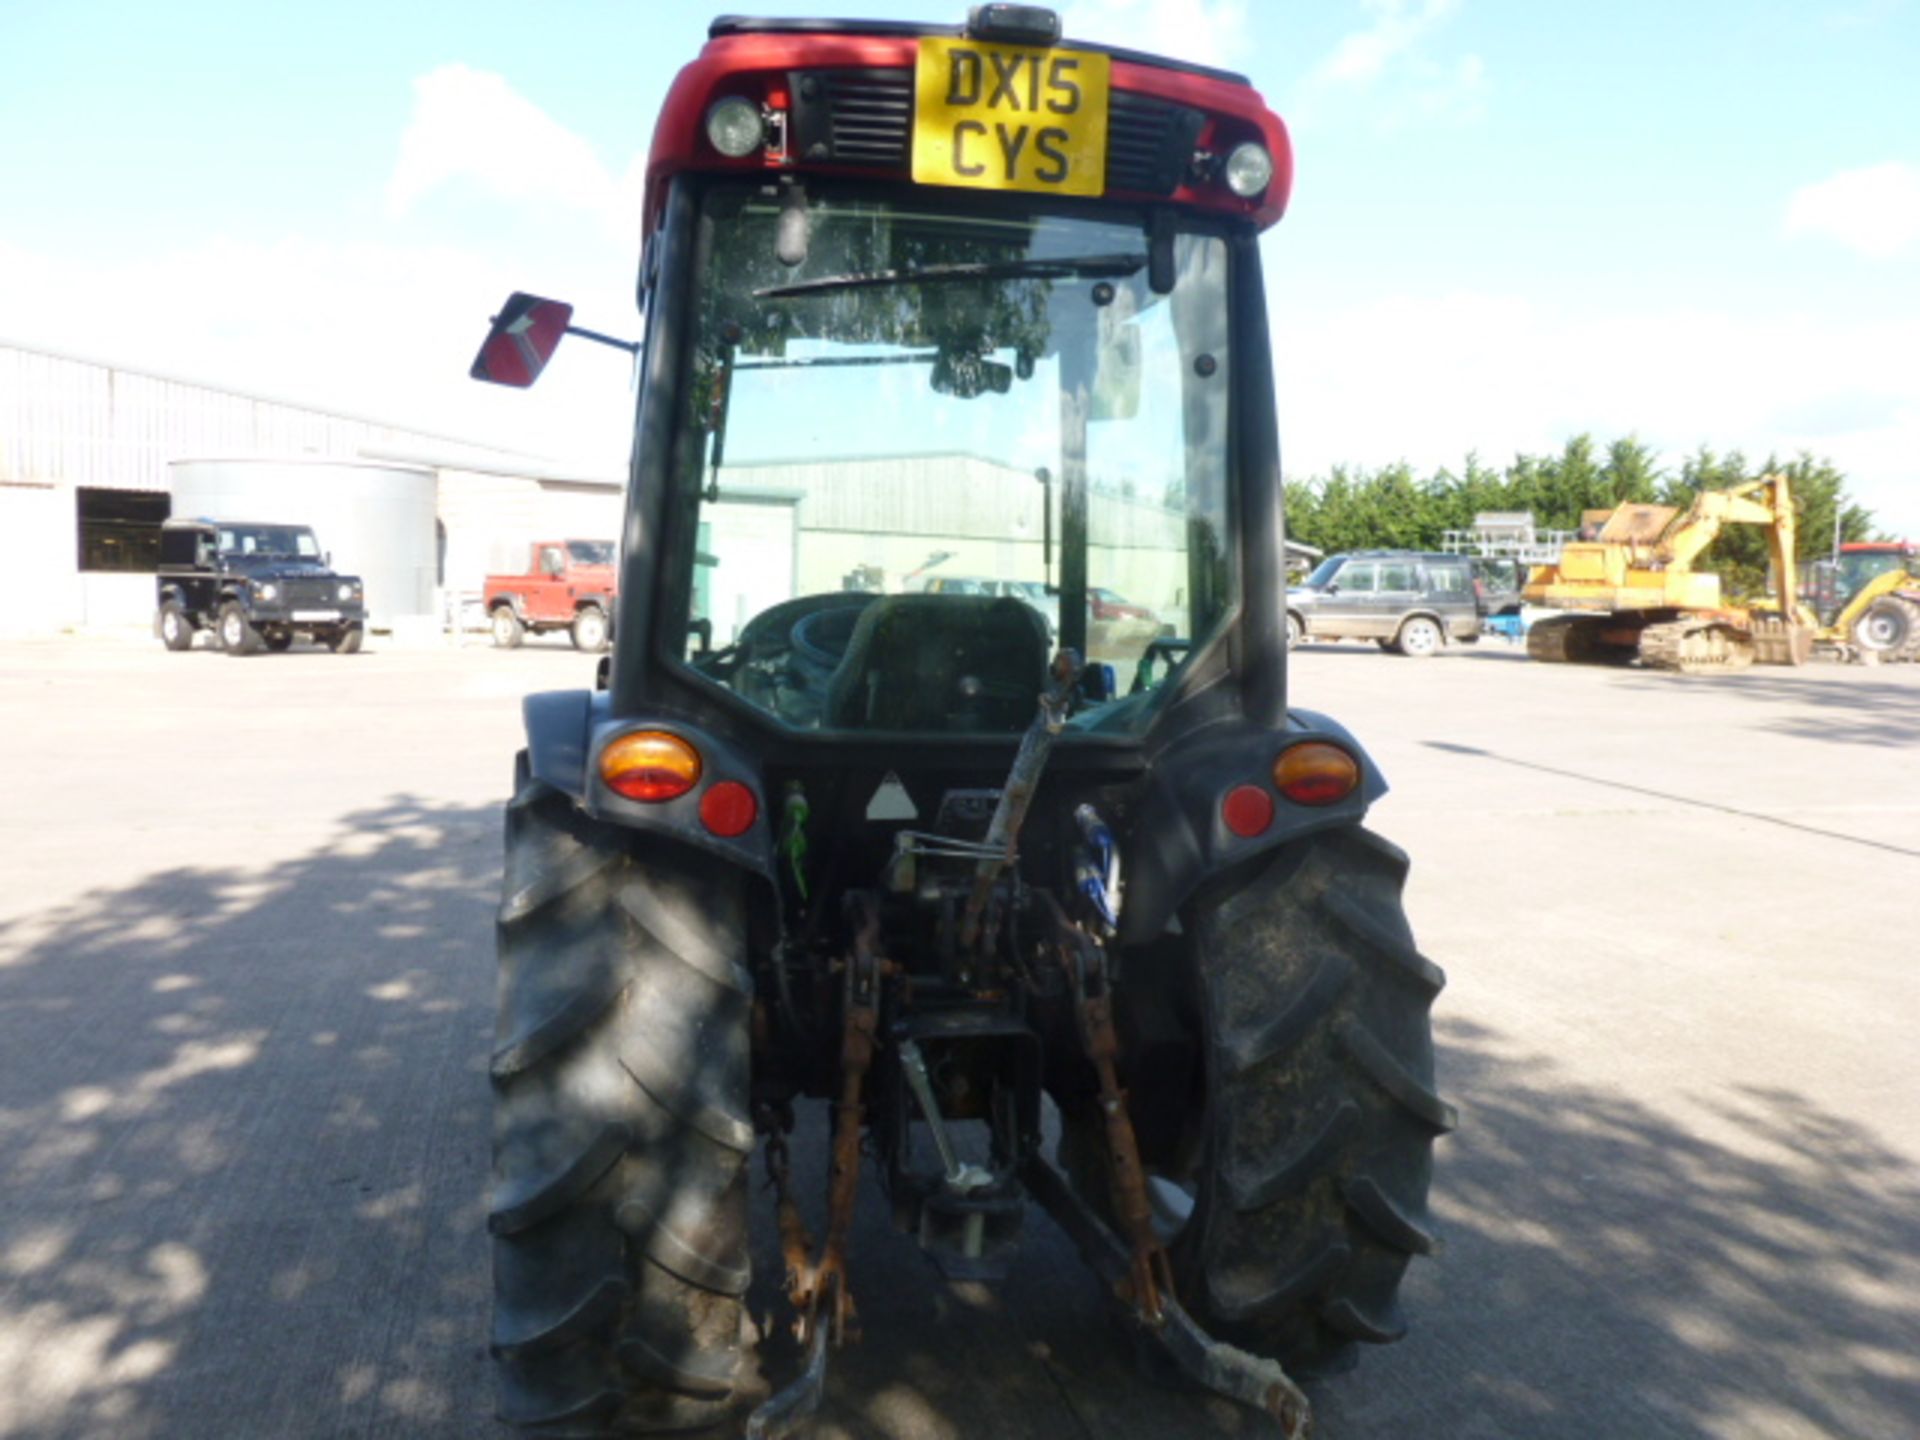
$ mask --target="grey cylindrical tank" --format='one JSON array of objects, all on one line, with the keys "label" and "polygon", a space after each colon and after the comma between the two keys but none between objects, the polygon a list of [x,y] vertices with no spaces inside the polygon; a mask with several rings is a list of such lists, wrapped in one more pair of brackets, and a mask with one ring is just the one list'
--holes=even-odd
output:
[{"label": "grey cylindrical tank", "polygon": [[436,478],[432,469],[395,463],[298,459],[181,460],[170,463],[173,516],[180,518],[291,523],[311,526],[336,569],[363,579],[370,626],[388,630],[396,620],[436,615],[435,588],[437,579]]}]

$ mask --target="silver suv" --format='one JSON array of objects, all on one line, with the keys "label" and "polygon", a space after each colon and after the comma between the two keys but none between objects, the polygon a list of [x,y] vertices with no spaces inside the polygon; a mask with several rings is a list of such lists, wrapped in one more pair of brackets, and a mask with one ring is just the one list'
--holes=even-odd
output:
[{"label": "silver suv", "polygon": [[1477,597],[1470,557],[1460,555],[1403,551],[1370,550],[1328,556],[1300,585],[1290,588],[1286,602],[1289,645],[1308,639],[1373,639],[1384,649],[1410,656],[1431,656],[1449,642],[1470,642],[1479,639],[1484,606]]}]

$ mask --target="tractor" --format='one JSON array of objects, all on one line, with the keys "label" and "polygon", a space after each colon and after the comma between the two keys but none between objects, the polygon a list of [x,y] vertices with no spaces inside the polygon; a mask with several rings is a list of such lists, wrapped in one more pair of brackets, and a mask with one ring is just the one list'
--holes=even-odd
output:
[{"label": "tractor", "polygon": [[[820,1405],[831,1351],[857,1336],[856,1194],[874,1176],[941,1275],[987,1285],[1021,1265],[1022,1224],[1035,1204],[1061,1221],[1150,1364],[1306,1433],[1309,1402],[1297,1383],[1407,1329],[1397,1292],[1411,1260],[1437,1245],[1427,1205],[1433,1143],[1456,1119],[1436,1090],[1429,1009],[1445,977],[1416,947],[1401,903],[1407,856],[1363,826],[1386,781],[1346,729],[1288,702],[1281,472],[1259,238],[1284,212],[1293,167],[1285,128],[1240,75],[1063,39],[1053,11],[994,3],[957,25],[723,18],[669,90],[646,167],[638,342],[575,325],[568,304],[518,293],[496,315],[473,369],[478,379],[530,385],[569,333],[632,353],[639,385],[613,640],[590,689],[529,695],[506,827],[493,1084],[493,1337],[502,1418],[532,1434],[639,1435],[715,1426],[789,1435]],[[751,1168],[758,1150],[769,1178],[801,1358],[749,1414],[742,1393]],[[798,1110],[825,1106],[825,1196],[801,1196],[788,1176]]]}]

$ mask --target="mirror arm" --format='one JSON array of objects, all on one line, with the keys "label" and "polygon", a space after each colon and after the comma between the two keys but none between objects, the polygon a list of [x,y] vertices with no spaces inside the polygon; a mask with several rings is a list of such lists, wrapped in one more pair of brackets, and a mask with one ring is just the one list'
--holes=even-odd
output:
[{"label": "mirror arm", "polygon": [[631,355],[637,356],[641,347],[639,342],[624,340],[588,329],[569,324],[565,329],[565,333],[621,350]]}]

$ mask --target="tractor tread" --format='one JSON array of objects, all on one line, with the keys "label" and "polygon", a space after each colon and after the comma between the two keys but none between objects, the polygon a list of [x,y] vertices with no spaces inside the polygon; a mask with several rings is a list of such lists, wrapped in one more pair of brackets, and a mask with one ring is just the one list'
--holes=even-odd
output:
[{"label": "tractor tread", "polygon": [[681,1360],[673,1359],[642,1337],[629,1333],[620,1343],[618,1350],[620,1360],[630,1370],[661,1385],[687,1395],[720,1398],[730,1394],[736,1381],[739,1359],[738,1351],[701,1355]]},{"label": "tractor tread", "polygon": [[488,1228],[494,1235],[508,1235],[526,1229],[556,1214],[589,1191],[618,1161],[628,1145],[629,1132],[625,1124],[609,1123],[570,1159],[558,1167],[502,1185],[494,1190],[488,1218]]},{"label": "tractor tread", "polygon": [[750,1121],[717,1099],[701,1093],[697,1077],[678,1076],[657,1047],[644,1036],[637,1035],[621,1057],[621,1066],[640,1089],[664,1110],[717,1144],[744,1155],[753,1149],[754,1131]]},{"label": "tractor tread", "polygon": [[1397,1303],[1389,1302],[1381,1315],[1371,1314],[1351,1297],[1342,1297],[1333,1301],[1323,1312],[1324,1322],[1335,1330],[1354,1339],[1373,1344],[1391,1343],[1404,1337],[1409,1326]]},{"label": "tractor tread", "polygon": [[752,1269],[744,1257],[733,1262],[713,1255],[677,1231],[636,1196],[623,1201],[615,1219],[622,1230],[640,1240],[649,1258],[662,1268],[693,1285],[721,1294],[740,1295],[747,1291]]},{"label": "tractor tread", "polygon": [[1457,1110],[1402,1067],[1389,1050],[1358,1022],[1350,1020],[1339,1029],[1341,1044],[1347,1053],[1385,1094],[1436,1132],[1445,1134],[1457,1127]]},{"label": "tractor tread", "polygon": [[618,1001],[627,988],[611,968],[601,967],[590,981],[566,995],[555,1007],[493,1052],[489,1071],[496,1081],[506,1080],[534,1066],[552,1054],[567,1047],[591,1029],[609,1007]]},{"label": "tractor tread", "polygon": [[731,1413],[747,1281],[745,1154],[754,1137],[746,1121],[751,990],[744,962],[747,890],[740,871],[589,818],[565,794],[532,777],[522,761],[507,814],[506,897],[499,914],[499,1015],[491,1067],[494,1093],[494,1186],[488,1222],[494,1237],[494,1350],[500,1416],[530,1435],[600,1437],[659,1434],[724,1424]]},{"label": "tractor tread", "polygon": [[1238,1323],[1259,1318],[1278,1307],[1305,1299],[1323,1291],[1350,1264],[1353,1250],[1334,1232],[1319,1241],[1308,1258],[1276,1282],[1255,1293],[1236,1295],[1215,1276],[1209,1276],[1208,1291],[1214,1308],[1226,1321]]},{"label": "tractor tread", "polygon": [[504,898],[497,918],[501,925],[511,927],[524,925],[547,907],[584,886],[609,867],[618,858],[617,854],[580,846],[567,861],[549,870]]},{"label": "tractor tread", "polygon": [[537,1353],[557,1349],[615,1320],[630,1294],[632,1288],[619,1278],[605,1278],[584,1296],[561,1314],[516,1314],[501,1308],[495,1312],[491,1348],[496,1355]]},{"label": "tractor tread", "polygon": [[1282,1153],[1270,1164],[1260,1168],[1244,1163],[1226,1170],[1226,1181],[1232,1205],[1243,1214],[1263,1209],[1285,1195],[1297,1193],[1333,1160],[1358,1130],[1362,1118],[1358,1105],[1344,1099],[1328,1116],[1311,1139],[1291,1152]]},{"label": "tractor tread", "polygon": [[1358,1176],[1347,1181],[1341,1189],[1347,1205],[1381,1241],[1394,1248],[1410,1254],[1433,1255],[1440,1246],[1437,1237],[1397,1203],[1376,1180],[1369,1176]]},{"label": "tractor tread", "polygon": [[1369,946],[1424,989],[1429,999],[1439,994],[1447,983],[1444,971],[1408,943],[1391,934],[1361,907],[1340,891],[1328,891],[1324,901],[1327,912],[1354,938]]},{"label": "tractor tread", "polygon": [[1352,965],[1337,953],[1325,954],[1311,979],[1287,1007],[1264,1024],[1224,1037],[1223,1046],[1231,1075],[1239,1078],[1291,1052],[1326,1013],[1334,1007],[1352,976]]},{"label": "tractor tread", "polygon": [[[1430,1006],[1445,977],[1415,946],[1401,903],[1408,866],[1403,852],[1355,827],[1338,827],[1306,836],[1194,898],[1181,917],[1197,985],[1199,1039],[1207,1039],[1204,1108],[1190,1114],[1183,1135],[1198,1127],[1207,1144],[1185,1174],[1194,1187],[1194,1210],[1168,1247],[1178,1291],[1219,1338],[1303,1373],[1329,1374],[1351,1358],[1355,1342],[1385,1343],[1405,1333],[1396,1295],[1412,1258],[1438,1249],[1426,1208],[1433,1144],[1457,1119],[1434,1089]],[[1063,1155],[1099,1154],[1097,1134],[1063,1149]],[[1147,990],[1140,1003],[1164,1003],[1164,992]],[[1082,1165],[1082,1190],[1097,1172]]]},{"label": "tractor tread", "polygon": [[675,913],[643,883],[621,884],[616,893],[619,906],[674,958],[717,985],[733,991],[744,1000],[751,995],[753,981],[743,965],[727,955],[682,916]]}]

